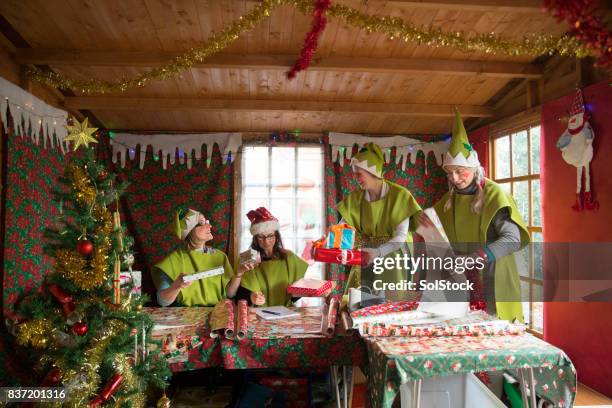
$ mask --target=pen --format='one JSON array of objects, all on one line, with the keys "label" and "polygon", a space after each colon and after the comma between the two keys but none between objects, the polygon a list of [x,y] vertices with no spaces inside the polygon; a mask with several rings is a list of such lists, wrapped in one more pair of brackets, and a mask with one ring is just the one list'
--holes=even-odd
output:
[{"label": "pen", "polygon": [[266,310],[262,310],[263,314],[264,313],[275,315],[280,315],[280,313]]}]

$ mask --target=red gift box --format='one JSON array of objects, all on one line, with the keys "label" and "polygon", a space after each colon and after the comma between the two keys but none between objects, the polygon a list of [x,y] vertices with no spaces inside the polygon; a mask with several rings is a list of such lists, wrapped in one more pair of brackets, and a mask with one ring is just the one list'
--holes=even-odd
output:
[{"label": "red gift box", "polygon": [[317,248],[314,252],[314,259],[317,261],[329,263],[335,263],[345,265],[361,265],[362,259],[362,251],[358,250],[345,250],[337,249]]},{"label": "red gift box", "polygon": [[297,297],[303,297],[301,296],[310,297],[322,296],[325,294],[332,288],[332,281],[324,280],[311,279],[307,279],[303,278],[295,282],[287,287],[287,292]]}]

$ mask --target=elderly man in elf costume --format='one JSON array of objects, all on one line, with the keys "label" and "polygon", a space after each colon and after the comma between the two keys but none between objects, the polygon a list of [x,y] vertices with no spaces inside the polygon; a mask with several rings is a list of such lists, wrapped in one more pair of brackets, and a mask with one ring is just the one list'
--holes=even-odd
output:
[{"label": "elderly man in elf costume", "polygon": [[[378,257],[394,257],[400,251],[408,251],[407,243],[412,241],[410,232],[411,218],[420,212],[421,208],[408,189],[383,178],[383,154],[378,144],[368,143],[351,160],[352,170],[360,188],[352,192],[336,205],[341,218],[340,223],[347,223],[356,229],[361,249],[366,255],[362,267],[354,266],[351,270],[346,289],[364,286],[375,292],[374,281],[379,280],[385,283],[397,282],[408,279],[408,271],[393,268],[385,270],[381,275],[375,276],[372,270],[372,261]],[[396,296],[390,294],[391,299]]]},{"label": "elderly man in elf costume", "polygon": [[297,256],[291,251],[284,249],[279,229],[280,229],[279,221],[265,207],[260,207],[255,210],[249,211],[247,216],[251,222],[250,232],[253,236],[251,248],[259,252],[262,261],[253,268],[247,265],[240,267],[251,269],[243,276],[237,296],[238,299],[246,299],[252,304],[260,306],[290,306],[294,299],[287,293],[287,287],[298,280],[303,278],[308,267],[308,263]]},{"label": "elderly man in elf costume", "polygon": [[[501,319],[523,321],[520,291],[520,284],[516,261],[512,254],[528,244],[530,240],[528,231],[512,196],[504,192],[498,184],[484,177],[484,171],[479,162],[477,153],[470,144],[459,113],[456,109],[451,142],[442,164],[448,179],[449,191],[433,206],[456,253],[475,258],[479,257],[485,260],[486,265],[482,273],[484,281],[484,299],[489,313],[498,315]],[[434,223],[424,214],[420,214],[419,223],[432,228]]]},{"label": "elderly man in elf costume", "polygon": [[[157,289],[157,301],[162,306],[168,306],[176,301],[182,306],[213,306],[226,297],[226,287],[233,276],[233,271],[230,263],[225,253],[205,245],[213,238],[211,231],[212,227],[209,222],[200,212],[190,209],[185,211],[178,211],[175,216],[174,227],[176,235],[185,243],[185,247],[175,251],[153,267],[152,276]],[[221,266],[225,273],[189,282],[182,281],[184,276],[212,269]]]}]

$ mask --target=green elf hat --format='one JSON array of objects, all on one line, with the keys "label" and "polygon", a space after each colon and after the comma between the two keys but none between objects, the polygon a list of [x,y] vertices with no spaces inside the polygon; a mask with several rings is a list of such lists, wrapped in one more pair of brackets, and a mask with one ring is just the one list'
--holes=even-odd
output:
[{"label": "green elf hat", "polygon": [[379,146],[374,143],[367,143],[359,151],[356,155],[352,157],[350,164],[354,172],[356,167],[360,168],[379,178],[383,178],[383,167],[384,159],[383,154]]},{"label": "green elf hat", "polygon": [[443,163],[443,167],[454,165],[471,168],[480,167],[480,164],[477,153],[469,142],[466,131],[459,112],[455,107],[455,120],[453,125],[451,142],[448,151],[444,157]]},{"label": "green elf hat", "polygon": [[180,209],[175,213],[174,232],[181,240],[185,240],[189,233],[197,226],[199,222],[199,218],[202,214],[196,210],[190,209]]}]

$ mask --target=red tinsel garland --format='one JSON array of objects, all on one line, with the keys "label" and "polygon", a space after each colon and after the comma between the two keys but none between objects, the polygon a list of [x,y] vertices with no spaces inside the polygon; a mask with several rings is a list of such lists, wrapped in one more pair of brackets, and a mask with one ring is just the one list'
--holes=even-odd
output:
[{"label": "red tinsel garland", "polygon": [[306,36],[304,41],[304,45],[301,51],[300,56],[290,71],[286,72],[289,79],[293,79],[299,71],[307,69],[318,46],[318,39],[325,28],[327,22],[326,13],[331,3],[331,0],[316,0],[313,12],[313,18],[312,27]]},{"label": "red tinsel garland", "polygon": [[544,0],[544,7],[559,21],[565,20],[571,25],[570,32],[580,41],[593,51],[598,58],[597,64],[608,68],[612,67],[612,36],[603,23],[601,18],[595,14],[597,6],[597,0]]}]

